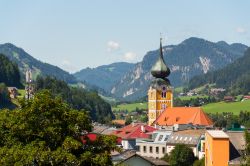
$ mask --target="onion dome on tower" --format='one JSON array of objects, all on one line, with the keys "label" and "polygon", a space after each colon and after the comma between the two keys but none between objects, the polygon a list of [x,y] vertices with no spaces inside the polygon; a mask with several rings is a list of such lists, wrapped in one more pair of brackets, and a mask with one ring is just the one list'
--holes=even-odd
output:
[{"label": "onion dome on tower", "polygon": [[160,39],[160,46],[159,55],[160,55],[158,59],[154,65],[153,66],[151,70],[151,74],[156,78],[163,78],[163,79],[170,75],[170,70],[165,63],[164,58],[163,60],[162,44],[162,39]]},{"label": "onion dome on tower", "polygon": [[151,70],[151,73],[153,77],[155,77],[156,78],[152,81],[151,85],[153,88],[157,88],[157,89],[163,86],[164,85],[168,87],[170,86],[170,82],[167,78],[170,74],[170,70],[166,64],[163,58],[162,43],[162,39],[161,37],[160,42],[159,57],[155,64],[153,66]]}]

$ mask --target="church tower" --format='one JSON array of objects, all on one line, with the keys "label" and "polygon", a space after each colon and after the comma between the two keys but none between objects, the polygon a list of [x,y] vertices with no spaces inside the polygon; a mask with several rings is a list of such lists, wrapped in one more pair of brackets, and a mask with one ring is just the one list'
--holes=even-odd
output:
[{"label": "church tower", "polygon": [[165,109],[169,107],[173,107],[173,91],[170,82],[167,78],[170,74],[170,70],[165,63],[164,58],[163,60],[162,43],[162,39],[160,39],[159,57],[155,64],[153,66],[151,70],[151,73],[154,78],[152,82],[148,91],[148,124],[151,125],[159,116]]}]

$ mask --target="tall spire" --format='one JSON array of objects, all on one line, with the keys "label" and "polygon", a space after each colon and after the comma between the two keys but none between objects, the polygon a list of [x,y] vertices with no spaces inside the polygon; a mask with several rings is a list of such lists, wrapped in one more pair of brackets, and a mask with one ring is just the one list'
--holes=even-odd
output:
[{"label": "tall spire", "polygon": [[163,56],[162,47],[162,36],[160,39],[160,48],[159,52],[160,50],[160,55],[164,62]]},{"label": "tall spire", "polygon": [[165,77],[169,76],[170,72],[170,70],[165,63],[163,56],[162,45],[162,38],[160,38],[160,42],[159,57],[155,64],[153,66],[151,70],[151,73],[154,77],[159,78],[167,78]]}]

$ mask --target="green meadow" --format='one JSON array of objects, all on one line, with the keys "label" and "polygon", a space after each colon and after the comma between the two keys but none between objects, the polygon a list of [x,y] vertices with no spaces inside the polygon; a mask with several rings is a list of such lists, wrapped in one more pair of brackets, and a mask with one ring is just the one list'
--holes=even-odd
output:
[{"label": "green meadow", "polygon": [[[250,100],[246,100],[244,101],[230,102],[228,103],[224,102],[212,103],[202,106],[202,108],[205,112],[210,113],[214,113],[231,112],[235,114],[235,115],[239,114],[240,111],[250,111]],[[114,112],[120,110],[127,110],[130,112],[136,109],[136,108],[143,109],[147,109],[147,102],[144,102],[142,103],[121,104],[114,107],[112,107],[112,109]]]},{"label": "green meadow", "polygon": [[224,102],[212,103],[202,106],[203,110],[208,113],[214,113],[231,112],[236,115],[240,113],[240,111],[250,111],[250,100],[243,100],[245,101],[230,102],[228,103]]}]

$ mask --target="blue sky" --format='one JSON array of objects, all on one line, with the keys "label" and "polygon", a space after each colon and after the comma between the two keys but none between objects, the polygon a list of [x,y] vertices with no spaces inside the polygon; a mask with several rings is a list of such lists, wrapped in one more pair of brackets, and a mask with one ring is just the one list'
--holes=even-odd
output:
[{"label": "blue sky", "polygon": [[200,37],[215,42],[223,40],[229,43],[239,42],[250,46],[250,23],[249,19],[250,13],[250,1],[244,0],[239,1],[233,0],[155,0],[87,0],[27,0],[2,0],[0,3],[1,8],[0,13],[0,44],[9,42],[21,47],[34,57],[45,62],[56,65],[70,72],[74,72],[86,67],[95,67],[101,65],[119,61],[136,62],[141,61],[147,51],[157,49],[159,45],[159,37],[161,32],[164,39],[164,45],[171,44],[177,44],[190,37]]}]

